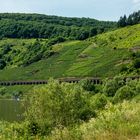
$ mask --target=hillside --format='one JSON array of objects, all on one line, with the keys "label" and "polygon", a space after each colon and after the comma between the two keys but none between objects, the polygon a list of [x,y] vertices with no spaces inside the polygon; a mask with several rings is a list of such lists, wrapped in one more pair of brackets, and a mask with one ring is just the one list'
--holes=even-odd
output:
[{"label": "hillside", "polygon": [[[114,22],[99,21],[94,19],[86,18],[72,18],[53,16],[42,15],[38,14],[0,13],[0,139],[7,140],[11,139],[18,140],[28,139],[45,140],[140,140],[140,78],[140,25],[138,20],[140,19],[140,10],[139,12],[123,18],[121,17],[118,23]],[[131,24],[126,23],[129,21]]]},{"label": "hillside", "polygon": [[9,38],[52,38],[60,36],[71,39],[71,40],[75,39],[82,40],[86,39],[86,38],[94,36],[100,33],[107,32],[105,31],[111,30],[117,27],[117,23],[115,22],[98,21],[98,20],[87,18],[70,18],[64,17],[52,16],[37,14],[28,14],[10,13],[0,13],[0,38],[8,37]]},{"label": "hillside", "polygon": [[[112,77],[122,72],[122,73],[135,75],[139,73],[139,64],[140,28],[140,24],[132,26],[123,28],[103,34],[97,36],[83,41],[65,41],[60,38],[54,41],[55,40],[39,39],[4,39],[0,40],[1,67],[0,76],[0,80],[24,80],[47,79],[50,77],[58,78],[59,77],[84,77],[88,76],[97,77]],[[58,40],[62,43],[57,43]],[[56,45],[50,45],[54,43]],[[138,66],[134,64],[138,64]]]}]

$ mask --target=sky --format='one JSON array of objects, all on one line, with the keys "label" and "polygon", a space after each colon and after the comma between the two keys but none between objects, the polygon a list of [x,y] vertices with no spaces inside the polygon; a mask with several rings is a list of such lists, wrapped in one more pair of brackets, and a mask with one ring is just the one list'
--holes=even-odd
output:
[{"label": "sky", "polygon": [[98,20],[115,21],[119,19],[119,17],[125,14],[128,15],[133,12],[139,10],[140,10],[140,0],[0,0],[0,12],[3,13],[7,12],[20,13],[35,13],[51,15],[55,15],[69,17],[86,17],[98,19]]}]

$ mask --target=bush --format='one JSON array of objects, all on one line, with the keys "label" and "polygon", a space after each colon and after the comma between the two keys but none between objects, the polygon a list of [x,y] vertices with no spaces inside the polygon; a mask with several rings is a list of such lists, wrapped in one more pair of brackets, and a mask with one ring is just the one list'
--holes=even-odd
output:
[{"label": "bush", "polygon": [[91,106],[92,110],[96,110],[94,111],[101,109],[102,109],[106,106],[107,102],[107,97],[103,94],[96,94],[95,96],[91,97],[90,102],[90,108]]},{"label": "bush", "polygon": [[11,51],[11,47],[14,45],[11,44],[6,44],[8,45],[4,45],[3,48],[3,55],[9,53],[7,52]]},{"label": "bush", "polygon": [[140,58],[136,58],[138,59],[135,59],[133,63],[133,67],[137,69],[140,68]]},{"label": "bush", "polygon": [[103,88],[103,91],[107,96],[112,97],[114,96],[117,90],[125,84],[125,83],[122,76],[116,76],[115,78],[110,80],[106,80]]},{"label": "bush", "polygon": [[47,47],[54,45],[58,43],[64,42],[66,39],[62,37],[55,37],[57,38],[50,39],[47,44]]},{"label": "bush", "polygon": [[1,87],[0,90],[0,95],[2,95],[2,96],[6,94],[6,88],[5,87]]},{"label": "bush", "polygon": [[23,92],[21,91],[15,91],[12,93],[12,97],[13,96],[16,98],[21,98],[23,96]]},{"label": "bush", "polygon": [[114,97],[114,102],[119,102],[119,101],[132,99],[132,96],[133,98],[136,94],[137,93],[133,90],[132,89],[132,88],[127,85],[124,86],[117,90],[117,91]]},{"label": "bush", "polygon": [[89,91],[95,91],[95,85],[93,84],[94,83],[89,80],[82,80],[81,79],[80,84],[83,88],[84,90]]},{"label": "bush", "polygon": [[133,90],[136,91],[136,86],[137,86],[139,82],[136,80],[127,79],[126,84],[128,86]]},{"label": "bush", "polygon": [[129,68],[125,65],[122,65],[120,71],[121,72],[127,72]]},{"label": "bush", "polygon": [[132,52],[131,55],[132,58],[140,58],[140,51],[136,51],[138,52]]},{"label": "bush", "polygon": [[140,94],[140,81],[136,83],[138,84],[134,85],[136,86],[136,90],[137,94]]},{"label": "bush", "polygon": [[2,59],[0,59],[0,69],[2,69],[6,66],[6,62]]},{"label": "bush", "polygon": [[26,119],[32,124],[36,124],[38,130],[41,130],[41,133],[49,133],[52,128],[59,126],[70,126],[79,123],[88,119],[95,115],[96,114],[89,109],[89,104],[88,102],[90,94],[89,94],[82,89],[79,85],[68,84],[68,83],[59,84],[59,82],[51,80],[46,86],[45,86],[34,89],[31,93],[29,97],[29,94],[25,101],[27,108],[26,115]]}]

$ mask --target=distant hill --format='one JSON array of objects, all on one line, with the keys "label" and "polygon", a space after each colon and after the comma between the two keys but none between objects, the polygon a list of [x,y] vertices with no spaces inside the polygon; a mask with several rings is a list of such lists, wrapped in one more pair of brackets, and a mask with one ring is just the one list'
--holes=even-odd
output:
[{"label": "distant hill", "polygon": [[104,33],[88,39],[83,41],[66,41],[61,38],[53,39],[4,39],[0,40],[0,69],[1,67],[0,76],[0,80],[22,80],[47,79],[50,77],[58,78],[56,77],[84,77],[88,76],[97,77],[112,77],[121,73],[128,75],[135,75],[140,74],[140,24],[131,26]]},{"label": "distant hill", "polygon": [[3,37],[12,38],[39,38],[54,38],[59,36],[67,38],[72,40],[74,39],[79,40],[83,40],[89,37],[95,36],[96,35],[100,33],[107,32],[105,31],[111,30],[117,27],[117,23],[115,22],[98,21],[98,20],[87,18],[70,18],[64,17],[52,16],[37,14],[30,14],[10,13],[0,13],[0,38],[5,38]]}]

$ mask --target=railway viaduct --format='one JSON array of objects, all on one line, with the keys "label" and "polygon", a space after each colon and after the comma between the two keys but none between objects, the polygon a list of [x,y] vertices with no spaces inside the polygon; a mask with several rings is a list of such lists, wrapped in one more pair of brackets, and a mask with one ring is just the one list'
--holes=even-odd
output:
[{"label": "railway viaduct", "polygon": [[[36,85],[47,84],[48,82],[48,80],[34,80],[30,81],[0,81],[0,85],[3,86],[7,86],[22,85]],[[64,82],[73,83],[77,83],[83,79],[89,80],[91,82],[95,84],[102,84],[103,82],[101,78],[89,77],[87,78],[65,78],[57,79],[60,83]],[[134,76],[130,77],[124,77],[124,81],[126,81],[128,79],[135,80],[135,79],[139,80],[140,78],[140,76]],[[113,78],[108,78],[111,79]]]},{"label": "railway viaduct", "polygon": [[[48,82],[48,80],[39,80],[25,81],[21,80],[23,81],[0,81],[0,85],[3,86],[7,86],[22,85],[36,85],[47,84]],[[89,77],[91,78],[65,78],[57,79],[60,83],[64,82],[71,83],[77,83],[83,79],[86,79],[90,81],[95,84],[101,84],[102,82],[103,81],[99,78],[93,78]]]}]

